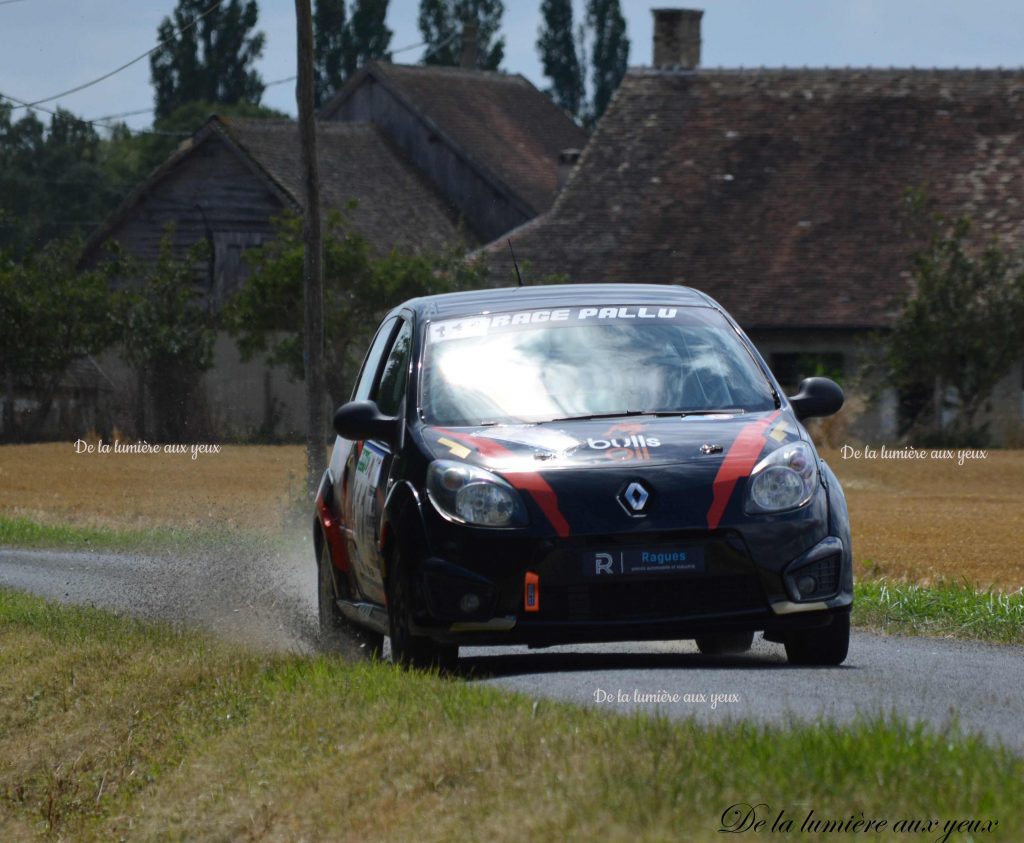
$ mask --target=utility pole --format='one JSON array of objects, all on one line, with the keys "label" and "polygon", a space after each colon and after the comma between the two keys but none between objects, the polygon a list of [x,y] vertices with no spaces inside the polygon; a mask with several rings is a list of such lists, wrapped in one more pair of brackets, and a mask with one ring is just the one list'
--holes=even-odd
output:
[{"label": "utility pole", "polygon": [[307,447],[307,489],[310,499],[314,495],[326,466],[325,451],[325,384],[323,364],[324,335],[323,314],[323,254],[315,115],[313,26],[310,0],[295,0],[297,23],[298,76],[296,90],[305,202],[303,222],[304,256],[303,271],[304,293],[304,371],[307,401],[306,443]]}]

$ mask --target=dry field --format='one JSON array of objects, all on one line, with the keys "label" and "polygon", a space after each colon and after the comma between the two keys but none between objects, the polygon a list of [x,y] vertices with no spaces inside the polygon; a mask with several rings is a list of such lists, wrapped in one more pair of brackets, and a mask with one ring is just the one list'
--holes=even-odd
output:
[{"label": "dry field", "polygon": [[851,514],[854,554],[860,573],[928,584],[943,579],[1014,592],[1024,584],[1024,450],[989,450],[985,459],[965,461],[961,467],[955,459],[897,460],[843,459],[840,451],[822,451],[845,488]]},{"label": "dry field", "polygon": [[44,444],[0,447],[0,516],[28,518],[45,524],[64,523],[76,526],[136,529],[172,525],[182,527],[224,526],[242,529],[280,529],[290,507],[301,498],[305,466],[303,446],[222,446],[218,454],[186,454],[76,453],[72,443]]},{"label": "dry field", "polygon": [[[301,446],[224,446],[219,454],[201,454],[194,461],[189,454],[76,454],[71,443],[0,447],[0,516],[29,518],[42,522],[131,529],[167,525],[187,527],[222,525],[242,529],[278,530],[300,498],[305,455]],[[860,574],[928,583],[944,579],[1016,591],[1024,582],[1024,451],[990,451],[986,459],[957,464],[957,459],[912,461],[844,459],[839,451],[823,451],[846,489],[853,523],[854,549]]]}]

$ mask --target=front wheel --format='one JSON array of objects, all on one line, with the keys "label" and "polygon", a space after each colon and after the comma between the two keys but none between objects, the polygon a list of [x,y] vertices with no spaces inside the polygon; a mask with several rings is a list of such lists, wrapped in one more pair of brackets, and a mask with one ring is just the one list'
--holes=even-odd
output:
[{"label": "front wheel", "polygon": [[400,554],[395,551],[388,578],[388,610],[392,661],[403,666],[422,669],[436,668],[446,672],[454,670],[458,656],[458,646],[438,643],[427,637],[414,635],[411,630],[413,617],[412,586]]},{"label": "front wheel", "polygon": [[381,657],[383,645],[383,635],[355,625],[341,613],[337,601],[339,597],[348,598],[349,592],[346,581],[339,585],[326,538],[322,543],[318,564],[318,605],[320,646],[323,651],[355,658],[373,659]]},{"label": "front wheel", "polygon": [[835,666],[841,664],[846,658],[848,654],[850,631],[850,613],[844,612],[833,616],[831,624],[827,627],[796,631],[788,633],[784,643],[788,660],[791,664],[810,666]]}]

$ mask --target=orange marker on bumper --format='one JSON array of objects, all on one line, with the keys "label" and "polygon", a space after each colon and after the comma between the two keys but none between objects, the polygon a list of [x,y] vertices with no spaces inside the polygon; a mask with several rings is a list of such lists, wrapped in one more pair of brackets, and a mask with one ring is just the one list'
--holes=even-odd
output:
[{"label": "orange marker on bumper", "polygon": [[526,572],[524,583],[524,610],[527,612],[539,612],[539,576],[533,572]]}]

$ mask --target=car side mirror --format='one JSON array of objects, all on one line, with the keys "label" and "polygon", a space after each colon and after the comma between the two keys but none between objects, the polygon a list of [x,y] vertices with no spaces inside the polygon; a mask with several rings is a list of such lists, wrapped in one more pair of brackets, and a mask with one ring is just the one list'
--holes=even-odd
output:
[{"label": "car side mirror", "polygon": [[400,440],[401,421],[399,417],[383,416],[374,400],[348,402],[338,408],[334,415],[334,428],[340,437],[354,441],[371,440],[383,441],[393,448]]},{"label": "car side mirror", "polygon": [[844,394],[842,388],[830,379],[822,377],[812,377],[803,380],[796,395],[788,398],[796,417],[801,421],[808,418],[829,416],[835,414],[844,404]]}]

